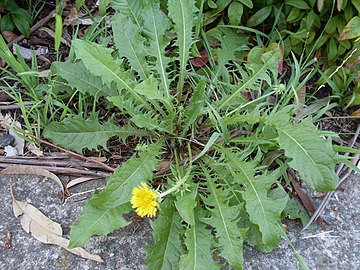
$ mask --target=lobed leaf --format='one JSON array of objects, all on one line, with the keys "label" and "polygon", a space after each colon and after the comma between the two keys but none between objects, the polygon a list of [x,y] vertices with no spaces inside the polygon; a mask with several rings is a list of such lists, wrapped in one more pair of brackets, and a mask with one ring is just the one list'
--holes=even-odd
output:
[{"label": "lobed leaf", "polygon": [[151,114],[145,113],[141,114],[138,114],[134,116],[130,119],[134,124],[140,128],[145,128],[151,131],[154,130],[163,131],[161,132],[166,132],[168,129],[166,125],[164,125],[164,122],[159,120],[157,116],[153,117]]},{"label": "lobed leaf", "polygon": [[234,183],[244,185],[244,190],[240,192],[242,197],[245,202],[245,207],[251,222],[257,225],[262,234],[262,243],[273,248],[279,244],[280,235],[277,224],[281,221],[280,216],[287,203],[288,199],[287,197],[272,198],[268,193],[271,185],[277,182],[278,177],[278,173],[276,170],[274,173],[265,175],[259,175],[255,178],[256,172],[256,162],[254,161],[249,162],[239,161],[239,158],[234,154],[229,151],[224,151],[226,155],[230,171],[232,171],[234,179]]},{"label": "lobed leaf", "polygon": [[121,57],[126,57],[128,60],[133,70],[139,74],[140,78],[145,79],[149,77],[150,71],[146,61],[147,52],[144,46],[145,40],[140,34],[140,27],[133,22],[130,18],[125,18],[117,13],[113,16],[112,21],[112,25],[114,40],[116,46],[118,50]]},{"label": "lobed leaf", "polygon": [[135,135],[140,136],[146,135],[146,132],[134,128],[130,126],[119,127],[114,124],[112,118],[103,124],[100,124],[95,114],[85,120],[81,115],[76,115],[78,116],[69,117],[60,122],[53,122],[46,126],[43,133],[44,137],[50,139],[54,144],[59,145],[65,148],[73,150],[79,153],[86,148],[91,150],[96,149],[100,146],[106,149],[106,144],[109,139],[114,136],[118,136],[123,139],[125,139],[129,136]]},{"label": "lobed leaf", "polygon": [[194,14],[196,10],[195,1],[191,0],[168,0],[168,15],[174,23],[174,29],[177,34],[177,38],[176,43],[179,49],[179,55],[180,67],[179,78],[178,91],[182,91],[186,70],[186,66],[188,62],[189,58],[189,52],[191,47],[193,43],[193,30],[195,19]]},{"label": "lobed leaf", "polygon": [[116,170],[114,174],[109,178],[106,184],[105,190],[100,193],[95,194],[91,199],[91,204],[96,207],[101,208],[113,208],[128,202],[131,198],[132,194],[132,190],[142,182],[152,179],[154,171],[158,165],[159,162],[157,158],[160,155],[161,143],[156,143],[158,144],[149,145],[145,151],[141,153],[140,157],[133,155],[129,160]]},{"label": "lobed leaf", "polygon": [[55,73],[67,81],[70,86],[77,89],[82,93],[87,93],[95,97],[106,96],[114,96],[118,94],[117,90],[113,88],[106,86],[102,83],[101,78],[97,76],[94,76],[89,72],[81,61],[75,63],[65,62],[53,62],[52,67]]},{"label": "lobed leaf", "polygon": [[72,40],[72,47],[78,59],[81,59],[85,66],[92,74],[96,76],[100,76],[104,84],[110,87],[114,81],[118,86],[118,90],[124,89],[131,93],[134,98],[144,106],[151,111],[153,109],[148,102],[141,96],[135,91],[133,86],[134,82],[131,78],[130,74],[121,69],[122,62],[120,60],[112,58],[112,50],[104,47],[95,43],[90,42],[77,39]]},{"label": "lobed leaf", "polygon": [[179,215],[175,208],[174,203],[169,199],[161,204],[161,208],[159,216],[155,221],[150,223],[153,231],[154,244],[146,247],[146,254],[147,266],[149,270],[166,270],[170,269],[174,270],[179,269],[179,262],[182,252],[180,236],[183,232],[183,229],[180,222],[181,220]]},{"label": "lobed leaf", "polygon": [[162,89],[165,94],[166,92],[166,97],[170,99],[170,92],[169,94],[170,84],[169,74],[166,70],[170,61],[170,60],[165,54],[166,50],[166,46],[168,46],[168,41],[165,35],[165,31],[168,29],[169,21],[168,17],[160,10],[159,4],[151,3],[153,4],[148,5],[143,14],[144,22],[143,31],[147,38],[148,44],[147,49],[150,55],[154,57],[157,60],[154,60],[154,68],[159,75],[162,83]]},{"label": "lobed leaf", "polygon": [[123,0],[111,0],[111,6],[115,9],[117,13],[122,15],[125,19],[126,17],[130,18],[140,27],[142,23],[141,22],[141,18],[142,10],[144,6],[143,1]]},{"label": "lobed leaf", "polygon": [[85,205],[81,214],[79,218],[75,224],[71,227],[70,238],[70,242],[69,247],[71,248],[83,246],[89,241],[92,236],[97,235],[106,235],[115,229],[122,228],[126,226],[130,223],[123,218],[123,214],[128,213],[131,209],[130,203],[125,203],[116,207],[112,208],[98,208],[93,206],[90,199]]},{"label": "lobed leaf", "polygon": [[213,237],[210,231],[206,228],[206,224],[200,221],[200,219],[204,212],[195,209],[195,215],[194,223],[189,227],[187,229],[185,233],[185,244],[188,251],[187,253],[182,255],[180,259],[180,269],[185,270],[214,270],[222,268],[212,260],[212,245]]},{"label": "lobed leaf", "polygon": [[151,75],[149,78],[143,81],[137,85],[135,86],[134,90],[138,93],[142,95],[151,100],[158,100],[167,101],[164,96],[163,93],[164,92],[160,90],[158,86],[158,80],[154,77]]},{"label": "lobed leaf", "polygon": [[264,81],[271,85],[272,81],[271,77],[268,75],[269,71],[275,68],[277,73],[279,54],[277,51],[269,51],[266,55],[262,64],[254,64],[248,65],[249,73],[244,70],[239,69],[241,76],[241,80],[232,92],[222,98],[219,103],[221,103],[217,107],[218,111],[223,109],[227,107],[231,101],[239,97],[243,91],[257,90],[261,89],[262,82]]},{"label": "lobed leaf", "polygon": [[189,188],[191,190],[182,195],[180,191],[176,194],[176,198],[175,205],[182,219],[187,223],[191,225],[193,225],[195,221],[194,210],[197,204],[196,199],[198,186],[194,184],[191,184]]},{"label": "lobed leaf", "polygon": [[236,60],[237,58],[234,53],[244,50],[249,43],[248,41],[248,37],[245,35],[241,35],[237,33],[231,29],[224,28],[220,28],[222,35],[221,37],[217,37],[221,44],[221,47],[214,50],[218,56],[218,65],[219,67],[223,67],[231,60]]},{"label": "lobed leaf", "polygon": [[243,259],[243,238],[244,230],[237,227],[237,223],[239,219],[239,212],[242,206],[243,205],[238,204],[234,206],[230,206],[228,202],[228,196],[227,191],[222,189],[222,187],[217,187],[215,183],[216,179],[212,178],[205,170],[206,180],[210,194],[206,197],[204,197],[204,202],[207,207],[211,217],[201,220],[215,228],[219,246],[222,250],[219,255],[225,258],[229,262],[230,266],[236,270],[242,269]]},{"label": "lobed leaf", "polygon": [[132,116],[141,115],[142,115],[143,112],[142,111],[143,106],[140,105],[130,97],[128,97],[124,95],[116,95],[118,96],[108,97],[107,96],[107,100],[111,102],[111,104],[115,106],[121,110],[124,114],[128,114]]},{"label": "lobed leaf", "polygon": [[331,141],[321,138],[319,132],[309,119],[306,119],[298,124],[294,124],[278,122],[275,126],[279,133],[279,136],[277,140],[281,149],[285,150],[285,156],[291,158],[289,165],[299,172],[301,179],[309,184],[313,188],[318,191],[329,191],[335,189],[338,181],[338,179],[334,169],[337,162],[337,156],[332,148]]}]

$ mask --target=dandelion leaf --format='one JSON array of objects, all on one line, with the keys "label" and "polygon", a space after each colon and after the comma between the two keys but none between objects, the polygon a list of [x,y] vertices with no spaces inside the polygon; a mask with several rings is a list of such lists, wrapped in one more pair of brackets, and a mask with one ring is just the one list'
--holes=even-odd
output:
[{"label": "dandelion leaf", "polygon": [[154,244],[147,246],[146,251],[147,255],[146,257],[148,270],[166,270],[170,269],[174,270],[179,269],[179,262],[182,251],[180,237],[183,233],[183,229],[181,225],[181,220],[180,216],[176,210],[174,204],[171,200],[166,200],[160,205],[161,209],[159,212],[159,217],[153,222],[150,223],[153,230]]},{"label": "dandelion leaf", "polygon": [[116,207],[130,201],[133,189],[138,186],[141,182],[145,182],[153,178],[153,172],[159,164],[158,158],[162,144],[158,143],[153,145],[149,145],[145,151],[140,154],[140,158],[134,155],[125,163],[115,171],[107,181],[105,188],[105,190],[100,193],[94,195],[91,199],[91,203],[95,206],[101,208],[109,208]]},{"label": "dandelion leaf", "polygon": [[67,62],[54,62],[51,67],[54,72],[61,77],[66,80],[71,87],[75,88],[83,94],[87,93],[91,95],[96,97],[105,96],[114,96],[119,94],[117,90],[112,87],[109,87],[103,84],[101,78],[97,76],[93,76],[85,67],[83,63],[80,61],[75,63]]},{"label": "dandelion leaf", "polygon": [[122,61],[114,58],[112,54],[114,51],[98,44],[87,41],[76,39],[72,40],[72,47],[74,50],[75,54],[78,59],[81,59],[86,68],[90,71],[91,74],[101,77],[103,83],[109,87],[112,87],[113,81],[118,87],[119,92],[124,89],[129,93],[131,93],[134,99],[135,99],[151,111],[152,109],[148,102],[134,90],[134,82],[132,74],[123,70],[122,65]]},{"label": "dandelion leaf", "polygon": [[125,18],[119,14],[115,14],[112,19],[112,25],[114,36],[114,41],[117,48],[121,57],[126,57],[128,60],[133,70],[137,72],[142,79],[146,79],[149,75],[150,71],[146,61],[147,52],[144,46],[145,38],[140,35],[140,27],[133,22],[130,18]]},{"label": "dandelion leaf", "polygon": [[136,92],[142,95],[151,100],[159,100],[166,101],[166,99],[164,97],[163,93],[159,88],[158,84],[158,80],[155,77],[151,76],[149,78],[143,81],[137,85],[134,89]]},{"label": "dandelion leaf", "polygon": [[191,190],[182,195],[180,192],[176,194],[176,198],[175,205],[180,215],[185,222],[191,225],[194,224],[194,218],[195,220],[194,212],[194,208],[195,208],[197,204],[196,200],[197,192],[197,185],[193,184],[188,188]]},{"label": "dandelion leaf", "polygon": [[86,148],[91,150],[93,149],[97,150],[99,145],[100,146],[106,149],[106,144],[109,139],[114,136],[118,136],[125,140],[129,136],[134,135],[141,136],[146,134],[146,132],[138,130],[130,126],[126,126],[120,127],[114,124],[112,119],[109,119],[105,124],[100,124],[97,116],[93,115],[86,119],[85,119],[80,115],[69,117],[60,122],[53,122],[46,126],[43,133],[44,137],[48,138],[55,144],[80,153]]},{"label": "dandelion leaf", "polygon": [[223,187],[217,187],[215,183],[215,179],[211,177],[207,172],[207,179],[208,191],[211,193],[206,197],[204,197],[204,202],[210,214],[210,218],[204,218],[202,221],[210,225],[215,228],[216,232],[215,234],[218,240],[218,244],[222,251],[219,255],[227,260],[232,268],[236,270],[242,269],[243,259],[243,242],[244,230],[237,227],[237,223],[239,219],[239,212],[242,205],[238,204],[234,206],[230,206],[227,199],[228,195],[226,190],[222,190]]},{"label": "dandelion leaf", "polygon": [[118,14],[119,14],[125,18],[131,18],[136,25],[141,26],[141,15],[143,11],[142,9],[144,8],[143,1],[125,0],[111,0],[111,5],[117,13]]},{"label": "dandelion leaf", "polygon": [[185,270],[216,270],[221,268],[221,266],[215,263],[212,258],[212,247],[213,237],[210,231],[206,228],[206,224],[200,221],[200,217],[204,215],[203,212],[205,211],[199,211],[199,209],[196,209],[194,222],[191,226],[186,229],[185,236],[185,244],[188,251],[187,253],[182,255],[180,259],[180,269]]},{"label": "dandelion leaf", "polygon": [[144,21],[143,30],[144,34],[147,38],[148,46],[146,47],[150,55],[156,59],[150,62],[154,63],[152,69],[156,71],[159,76],[161,83],[161,87],[168,99],[170,96],[169,92],[170,86],[170,81],[168,72],[166,70],[171,59],[165,56],[166,51],[166,47],[169,41],[166,37],[165,32],[168,28],[169,24],[169,20],[165,14],[160,10],[159,4],[152,3],[144,9],[143,15]]},{"label": "dandelion leaf", "polygon": [[176,44],[179,50],[179,57],[180,67],[179,78],[178,91],[181,91],[184,82],[183,82],[185,75],[186,70],[186,66],[188,62],[190,49],[194,42],[193,39],[193,32],[194,22],[196,17],[194,13],[197,10],[195,5],[195,1],[191,0],[168,0],[168,14],[174,23],[174,29],[177,34]]},{"label": "dandelion leaf", "polygon": [[255,177],[256,171],[256,162],[254,161],[245,162],[238,159],[236,155],[230,152],[226,152],[227,157],[229,164],[234,172],[234,181],[240,184],[244,185],[244,190],[240,192],[245,204],[246,212],[248,213],[250,221],[258,226],[260,231],[262,234],[262,240],[263,244],[274,248],[279,244],[280,234],[277,224],[281,221],[280,217],[283,210],[286,206],[288,198],[284,196],[285,197],[274,198],[268,194],[271,185],[277,182],[278,175],[278,171],[265,175],[265,174]]},{"label": "dandelion leaf", "polygon": [[321,138],[319,132],[309,119],[307,119],[297,124],[277,124],[276,127],[279,133],[278,142],[281,148],[285,151],[285,155],[290,158],[289,165],[299,172],[301,179],[306,182],[317,191],[327,191],[334,190],[337,184],[338,180],[334,169],[337,162],[337,156],[332,148],[331,141]]},{"label": "dandelion leaf", "polygon": [[186,110],[184,114],[184,133],[188,130],[190,126],[194,124],[197,118],[201,115],[204,108],[205,96],[205,91],[206,81],[202,80],[198,84],[194,90],[193,96],[191,97],[189,105]]},{"label": "dandelion leaf", "polygon": [[126,226],[130,223],[123,218],[123,214],[128,213],[131,209],[130,203],[126,203],[113,208],[98,208],[92,205],[90,199],[85,205],[81,215],[76,223],[72,226],[70,234],[70,242],[69,247],[71,248],[83,246],[87,243],[92,236],[97,235],[106,235],[115,229],[122,228]]}]

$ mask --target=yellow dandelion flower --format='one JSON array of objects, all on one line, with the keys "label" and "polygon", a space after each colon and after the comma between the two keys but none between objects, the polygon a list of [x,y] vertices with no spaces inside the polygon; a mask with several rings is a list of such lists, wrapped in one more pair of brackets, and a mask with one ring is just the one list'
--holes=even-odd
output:
[{"label": "yellow dandelion flower", "polygon": [[159,205],[157,201],[156,200],[159,196],[156,192],[151,189],[143,182],[142,181],[141,186],[137,187],[134,188],[132,192],[131,204],[135,211],[140,217],[146,217],[144,216],[153,217],[156,215],[157,208]]}]

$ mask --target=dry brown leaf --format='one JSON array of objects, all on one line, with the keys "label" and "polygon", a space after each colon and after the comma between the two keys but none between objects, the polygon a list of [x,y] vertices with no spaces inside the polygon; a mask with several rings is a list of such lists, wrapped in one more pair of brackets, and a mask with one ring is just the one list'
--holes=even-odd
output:
[{"label": "dry brown leaf", "polygon": [[76,255],[99,262],[103,262],[100,256],[92,254],[82,248],[68,249],[69,240],[62,237],[62,229],[60,225],[47,217],[33,205],[16,200],[13,193],[12,188],[12,184],[10,180],[10,191],[12,199],[13,205],[13,211],[15,216],[20,219],[21,227],[28,233],[29,233],[36,239],[43,243],[57,245],[63,248]]},{"label": "dry brown leaf", "polygon": [[[0,67],[4,67],[6,65],[5,61],[1,58],[0,59]],[[2,94],[3,96],[3,93]]]},{"label": "dry brown leaf", "polygon": [[28,151],[29,151],[38,157],[40,157],[44,156],[43,151],[41,151],[39,147],[38,147],[32,142],[28,143],[27,142],[27,147],[26,147]]},{"label": "dry brown leaf", "polygon": [[107,160],[107,158],[105,157],[100,157],[92,156],[94,157],[89,157],[90,159],[101,162],[106,162]]},{"label": "dry brown leaf", "polygon": [[357,110],[351,113],[351,116],[360,116],[360,109]]},{"label": "dry brown leaf", "polygon": [[[48,28],[44,27],[43,27],[38,30],[40,30],[45,32],[52,37],[55,38],[55,32],[52,30]],[[61,43],[65,44],[66,46],[70,46],[70,44],[67,40],[62,37],[61,40],[60,38]]]},{"label": "dry brown leaf", "polygon": [[5,31],[1,32],[1,33],[6,41],[6,42],[10,42],[16,39],[18,36],[12,32],[8,31]]},{"label": "dry brown leaf", "polygon": [[66,185],[66,189],[68,189],[78,184],[89,181],[99,179],[99,177],[80,177],[76,178],[72,180]]},{"label": "dry brown leaf", "polygon": [[58,183],[64,193],[64,188],[62,183],[60,179],[54,174],[45,169],[29,166],[16,165],[14,166],[3,169],[0,173],[0,175],[13,174],[27,174],[36,175],[51,179]]}]

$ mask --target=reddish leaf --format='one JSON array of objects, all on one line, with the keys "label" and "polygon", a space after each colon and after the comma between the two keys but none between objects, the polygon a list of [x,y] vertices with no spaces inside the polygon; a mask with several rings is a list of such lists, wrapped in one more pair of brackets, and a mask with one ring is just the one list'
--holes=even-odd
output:
[{"label": "reddish leaf", "polygon": [[201,67],[207,64],[209,60],[208,58],[208,54],[207,54],[206,50],[201,50],[200,53],[200,57],[197,57],[190,60],[193,66],[197,67]]}]

